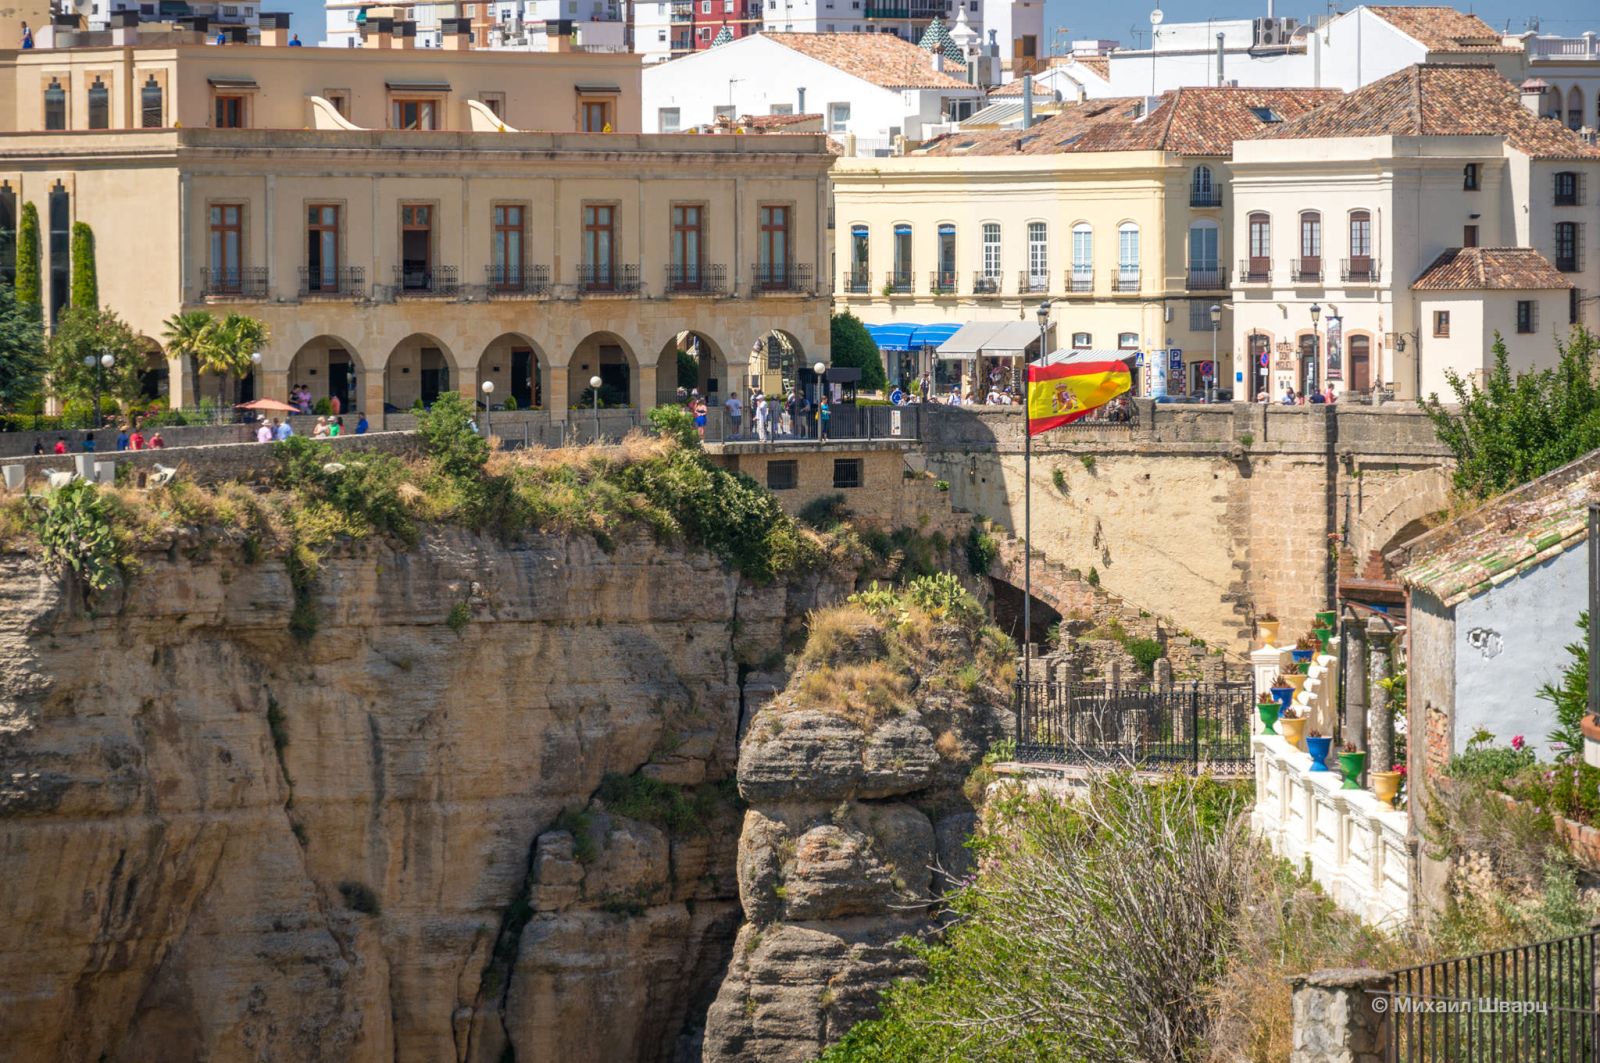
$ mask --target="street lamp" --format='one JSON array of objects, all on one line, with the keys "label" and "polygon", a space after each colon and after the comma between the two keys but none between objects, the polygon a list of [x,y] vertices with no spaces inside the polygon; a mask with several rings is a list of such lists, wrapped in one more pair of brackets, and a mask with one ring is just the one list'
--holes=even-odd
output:
[{"label": "street lamp", "polygon": [[817,438],[820,450],[823,439],[823,424],[821,407],[823,399],[823,382],[827,367],[825,363],[819,361],[814,364],[813,369],[816,380],[816,390],[817,400],[815,405],[817,422]]},{"label": "street lamp", "polygon": [[108,351],[97,357],[91,354],[85,355],[82,360],[85,367],[93,371],[94,375],[94,410],[92,430],[98,430],[101,426],[101,395],[103,388],[103,372],[113,367],[115,363],[114,356]]},{"label": "street lamp", "polygon": [[598,374],[590,377],[589,383],[592,395],[595,432],[595,441],[598,445],[600,439],[600,424],[598,414],[599,391],[602,385],[602,379]]},{"label": "street lamp", "polygon": [[1310,384],[1316,373],[1317,362],[1320,354],[1320,334],[1317,329],[1321,314],[1321,308],[1319,304],[1313,303],[1309,310],[1313,326],[1313,347],[1311,360],[1305,371],[1305,377],[1302,382],[1303,392],[1309,400]]},{"label": "street lamp", "polygon": [[495,385],[492,380],[484,380],[481,385],[481,389],[484,395],[485,409],[485,430],[484,435],[486,440],[492,438],[492,404],[491,400]]},{"label": "street lamp", "polygon": [[1215,392],[1216,388],[1215,382],[1218,374],[1218,333],[1222,310],[1220,304],[1212,304],[1209,308],[1209,314],[1213,335],[1213,357],[1211,361],[1211,374],[1207,381],[1207,403],[1214,403],[1216,398]]}]

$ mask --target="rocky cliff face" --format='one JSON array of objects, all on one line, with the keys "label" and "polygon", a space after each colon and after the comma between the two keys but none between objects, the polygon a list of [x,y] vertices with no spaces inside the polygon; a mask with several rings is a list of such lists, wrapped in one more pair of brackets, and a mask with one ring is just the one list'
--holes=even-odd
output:
[{"label": "rocky cliff face", "polygon": [[894,941],[930,929],[943,876],[963,874],[968,864],[964,843],[976,820],[961,786],[1003,725],[1010,646],[993,628],[982,628],[972,612],[961,622],[894,603],[876,614],[852,606],[819,615],[789,687],[755,716],[741,747],[738,769],[739,790],[749,803],[738,851],[739,896],[744,915],[731,964],[707,1019],[705,1063],[757,1060],[768,1063],[809,1060],[856,1022],[875,1014],[879,992],[894,980],[917,973],[917,962]]},{"label": "rocky cliff face", "polygon": [[[734,870],[737,815],[716,783],[734,772],[742,670],[779,650],[787,623],[839,588],[750,587],[709,556],[636,538],[603,552],[586,538],[540,539],[514,549],[460,532],[437,531],[406,551],[369,541],[325,559],[315,589],[316,633],[302,642],[288,632],[296,594],[281,561],[248,562],[230,549],[181,537],[122,590],[86,601],[22,554],[0,555],[0,1040],[7,1060],[503,1060],[615,1061],[687,1059],[740,919]],[[920,892],[924,880],[910,869],[902,887],[885,882],[874,896]]]}]

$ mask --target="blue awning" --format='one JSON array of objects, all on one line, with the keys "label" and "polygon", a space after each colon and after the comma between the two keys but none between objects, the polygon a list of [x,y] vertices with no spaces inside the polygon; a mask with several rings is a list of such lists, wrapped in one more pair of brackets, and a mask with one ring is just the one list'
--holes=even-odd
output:
[{"label": "blue awning", "polygon": [[919,349],[925,346],[937,347],[950,338],[962,327],[955,324],[931,324],[918,327],[912,336],[911,345],[914,349]]},{"label": "blue awning", "polygon": [[913,349],[912,344],[913,335],[921,326],[909,323],[891,323],[889,324],[869,324],[865,326],[879,349],[886,351],[903,351]]}]

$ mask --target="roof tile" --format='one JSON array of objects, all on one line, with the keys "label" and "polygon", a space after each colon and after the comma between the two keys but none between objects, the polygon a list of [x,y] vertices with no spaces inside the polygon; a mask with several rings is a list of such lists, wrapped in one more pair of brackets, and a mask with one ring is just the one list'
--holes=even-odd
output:
[{"label": "roof tile", "polygon": [[1491,26],[1475,15],[1463,13],[1449,6],[1370,6],[1369,11],[1421,43],[1432,52],[1447,53],[1469,52],[1486,54],[1518,53],[1521,49],[1504,45],[1501,36]]},{"label": "roof tile", "polygon": [[889,33],[764,33],[760,36],[883,88],[971,89],[970,84],[953,75],[966,73],[964,64],[946,60],[942,72],[934,69],[932,55],[914,44]]},{"label": "roof tile", "polygon": [[1530,290],[1571,289],[1574,285],[1536,249],[1516,247],[1472,247],[1447,249],[1416,278],[1412,285],[1413,290],[1435,291]]}]

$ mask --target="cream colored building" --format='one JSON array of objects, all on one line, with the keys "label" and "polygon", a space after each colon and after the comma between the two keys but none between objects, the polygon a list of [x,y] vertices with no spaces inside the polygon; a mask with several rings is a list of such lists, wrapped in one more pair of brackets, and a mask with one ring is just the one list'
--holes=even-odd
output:
[{"label": "cream colored building", "polygon": [[[297,383],[369,414],[454,389],[476,397],[484,380],[495,381],[494,400],[545,406],[559,420],[598,374],[608,401],[647,408],[677,387],[677,351],[685,347],[700,354],[699,384],[722,394],[749,378],[752,352],[775,331],[803,365],[828,358],[829,310],[815,270],[825,253],[826,172],[832,160],[822,135],[716,136],[639,134],[639,57],[616,53],[475,54],[368,47],[355,50],[181,44],[7,54],[0,109],[14,129],[0,137],[0,224],[14,225],[22,201],[36,203],[44,231],[46,303],[53,312],[66,300],[66,228],[83,220],[96,232],[100,298],[158,347],[164,319],[182,309],[239,310],[264,319],[272,330],[253,393],[283,399]],[[171,358],[167,386],[174,404],[195,402],[193,369]]]},{"label": "cream colored building", "polygon": [[[1231,253],[1227,164],[1234,139],[1304,112],[1337,94],[1312,90],[1184,89],[1160,98],[1147,113],[1145,100],[1101,100],[1071,105],[1028,129],[951,133],[902,158],[841,160],[834,169],[836,302],[857,314],[879,335],[894,336],[885,352],[893,378],[904,379],[923,370],[930,351],[893,350],[904,331],[879,326],[959,326],[974,322],[1032,322],[1039,302],[1053,303],[1051,346],[1146,354],[1146,363],[1180,352],[1168,389],[1191,392],[1203,388],[1208,372],[1225,389],[1231,377],[1231,329],[1226,308]],[[976,361],[936,361],[936,381],[946,388],[976,364],[982,374],[987,351]],[[1003,364],[1021,351],[995,349]],[[1217,331],[1212,328],[1211,307],[1221,307]]]}]

